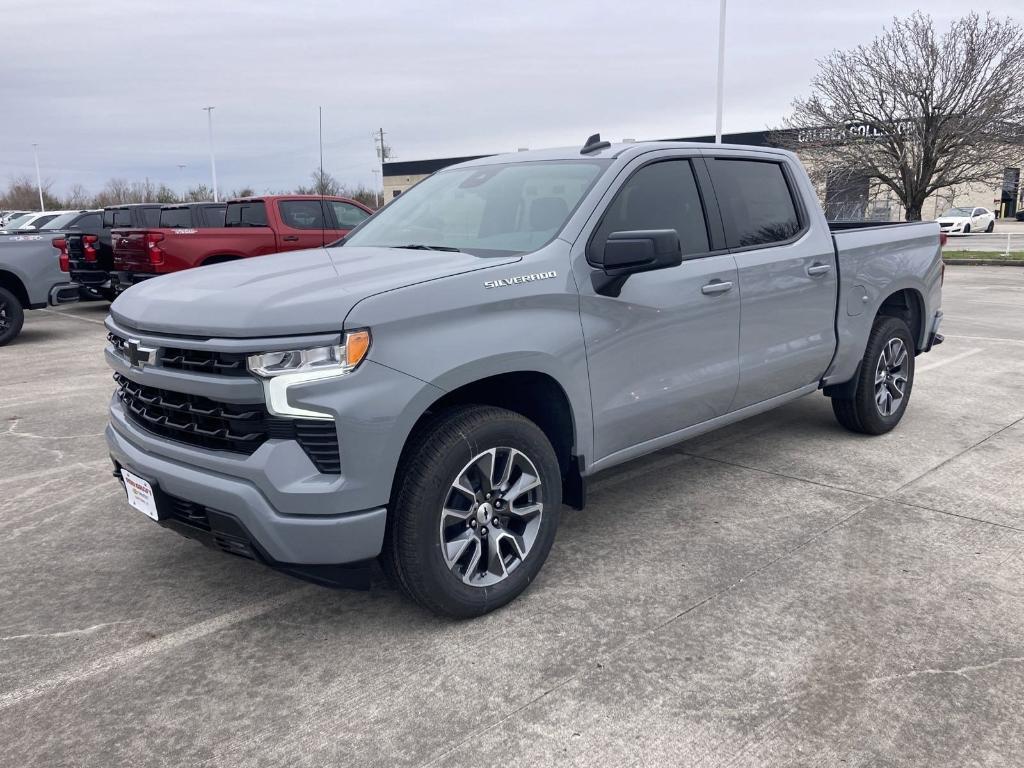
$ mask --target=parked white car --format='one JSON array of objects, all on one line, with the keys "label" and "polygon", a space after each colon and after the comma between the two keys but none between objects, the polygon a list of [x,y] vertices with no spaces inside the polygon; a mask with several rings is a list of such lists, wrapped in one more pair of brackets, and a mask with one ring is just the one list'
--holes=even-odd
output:
[{"label": "parked white car", "polygon": [[948,210],[937,219],[941,232],[951,234],[968,234],[972,232],[993,232],[996,216],[994,212],[982,207],[955,207]]}]

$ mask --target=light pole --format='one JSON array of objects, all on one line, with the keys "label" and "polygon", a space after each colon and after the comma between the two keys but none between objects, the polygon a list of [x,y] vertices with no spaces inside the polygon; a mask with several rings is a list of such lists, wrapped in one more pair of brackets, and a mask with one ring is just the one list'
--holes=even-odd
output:
[{"label": "light pole", "polygon": [[45,208],[42,188],[41,183],[41,177],[37,150],[38,144],[34,143],[32,145],[33,149],[37,182],[37,186],[39,198],[40,212],[45,212]]},{"label": "light pole", "polygon": [[722,126],[724,81],[725,43],[726,0],[720,0],[719,35],[718,48],[717,84],[716,107],[716,123],[715,140],[718,144],[722,143]]},{"label": "light pole", "polygon": [[214,203],[219,201],[213,140],[212,119],[212,112],[215,106],[208,106],[203,108],[208,114],[208,126],[209,144],[211,168],[212,175],[213,193]]},{"label": "light pole", "polygon": [[381,185],[378,178],[382,172],[378,169],[371,169],[374,179],[374,190],[376,203],[378,208],[381,207],[381,198],[382,194],[381,189]]},{"label": "light pole", "polygon": [[[179,171],[179,179],[182,183],[184,179],[184,169],[188,166],[185,164],[177,164]],[[181,199],[184,201],[185,197],[185,193],[187,190],[183,182],[182,189]]]}]

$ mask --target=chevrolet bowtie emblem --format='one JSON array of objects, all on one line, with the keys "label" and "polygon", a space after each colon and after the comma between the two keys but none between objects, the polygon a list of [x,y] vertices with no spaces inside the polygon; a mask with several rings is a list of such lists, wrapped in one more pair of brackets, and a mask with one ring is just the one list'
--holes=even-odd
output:
[{"label": "chevrolet bowtie emblem", "polygon": [[128,360],[133,367],[141,367],[148,363],[153,362],[153,356],[156,352],[155,348],[152,348],[141,345],[140,341],[136,339],[128,339],[126,345]]}]

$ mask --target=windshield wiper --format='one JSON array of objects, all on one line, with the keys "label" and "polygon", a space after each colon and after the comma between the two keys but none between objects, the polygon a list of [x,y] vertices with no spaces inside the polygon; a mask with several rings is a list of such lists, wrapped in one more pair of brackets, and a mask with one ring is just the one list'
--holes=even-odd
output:
[{"label": "windshield wiper", "polygon": [[449,252],[461,252],[459,248],[444,246],[417,244],[406,244],[408,245],[394,246],[395,247],[404,249],[423,250],[438,251]]}]

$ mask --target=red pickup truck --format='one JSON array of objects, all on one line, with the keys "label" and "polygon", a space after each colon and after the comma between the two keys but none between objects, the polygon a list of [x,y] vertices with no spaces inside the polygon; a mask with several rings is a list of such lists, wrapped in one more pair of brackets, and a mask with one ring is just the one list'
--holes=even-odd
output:
[{"label": "red pickup truck", "polygon": [[120,291],[146,278],[204,265],[285,251],[317,247],[336,241],[371,215],[372,211],[357,201],[342,197],[294,195],[234,199],[227,202],[223,226],[210,228],[166,227],[114,230],[112,234],[114,277]]}]

